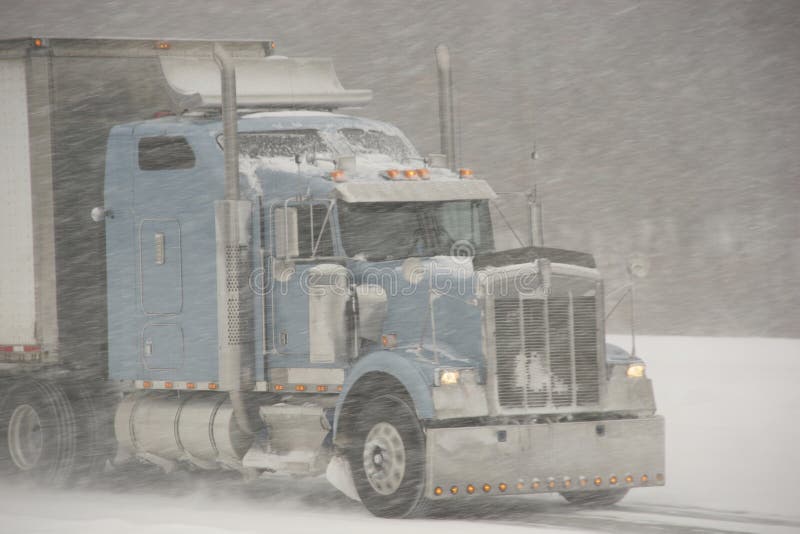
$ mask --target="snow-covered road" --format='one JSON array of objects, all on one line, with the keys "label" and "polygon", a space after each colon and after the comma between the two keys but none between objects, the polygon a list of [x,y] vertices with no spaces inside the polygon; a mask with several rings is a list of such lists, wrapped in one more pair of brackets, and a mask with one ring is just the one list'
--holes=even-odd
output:
[{"label": "snow-covered road", "polygon": [[[778,533],[800,531],[800,427],[796,422],[800,412],[800,340],[725,338],[638,337],[639,354],[648,361],[648,373],[655,382],[659,411],[667,417],[667,487],[633,490],[621,504],[605,510],[579,509],[566,505],[559,497],[510,497],[478,501],[441,510],[436,518],[411,521],[382,520],[371,517],[360,505],[343,497],[323,481],[260,481],[247,486],[225,477],[209,478],[187,473],[158,476],[140,471],[130,474],[119,488],[119,479],[104,480],[85,490],[66,492],[42,492],[24,488],[0,486],[0,533],[121,534],[191,533],[196,534],[291,532],[399,533],[412,531],[446,533],[542,531],[565,532],[735,532]],[[625,337],[611,340],[625,346]]]}]

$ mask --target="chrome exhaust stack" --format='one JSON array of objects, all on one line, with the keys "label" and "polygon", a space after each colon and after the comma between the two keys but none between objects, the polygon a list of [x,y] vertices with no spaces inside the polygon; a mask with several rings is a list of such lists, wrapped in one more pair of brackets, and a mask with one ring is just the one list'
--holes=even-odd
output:
[{"label": "chrome exhaust stack", "polygon": [[214,58],[220,68],[221,78],[222,112],[224,141],[225,189],[225,200],[239,200],[239,154],[238,149],[236,76],[233,58],[227,50],[220,43],[215,43],[213,47]]},{"label": "chrome exhaust stack", "polygon": [[435,50],[438,74],[440,133],[441,152],[446,155],[448,168],[455,171],[455,140],[454,117],[453,88],[449,50],[445,44],[438,44]]},{"label": "chrome exhaust stack", "polygon": [[218,349],[219,353],[219,388],[229,393],[237,424],[245,433],[252,434],[253,430],[243,398],[242,390],[253,390],[255,374],[254,322],[252,293],[249,289],[249,278],[251,270],[251,202],[239,199],[239,159],[237,121],[236,76],[234,61],[231,55],[222,45],[215,43],[213,50],[214,59],[220,67],[221,83],[225,173],[224,200],[215,201],[217,284]]}]

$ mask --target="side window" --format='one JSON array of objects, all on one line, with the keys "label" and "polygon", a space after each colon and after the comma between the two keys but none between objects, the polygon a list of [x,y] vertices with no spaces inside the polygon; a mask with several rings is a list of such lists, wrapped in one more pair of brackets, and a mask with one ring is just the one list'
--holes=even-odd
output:
[{"label": "side window", "polygon": [[[301,205],[297,207],[299,257],[306,258],[312,257],[312,253],[315,245],[319,242],[315,256],[320,257],[333,256],[334,254],[331,230],[331,220],[325,220],[328,213],[328,204],[316,204],[312,206],[306,205]],[[313,220],[313,243],[312,240],[312,218]]]},{"label": "side window", "polygon": [[176,170],[192,169],[195,165],[195,155],[186,138],[181,136],[142,137],[139,142],[138,153],[139,169],[147,171]]}]

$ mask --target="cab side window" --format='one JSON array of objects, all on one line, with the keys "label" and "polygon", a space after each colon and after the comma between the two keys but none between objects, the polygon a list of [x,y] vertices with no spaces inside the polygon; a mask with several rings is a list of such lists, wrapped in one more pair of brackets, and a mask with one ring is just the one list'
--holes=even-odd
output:
[{"label": "cab side window", "polygon": [[[330,218],[325,221],[329,206],[325,204],[309,204],[297,206],[298,230],[298,241],[299,257],[303,258],[318,257],[328,257],[334,255]],[[316,254],[312,254],[316,244]]]},{"label": "cab side window", "polygon": [[186,138],[182,136],[158,136],[156,137],[145,137],[140,139],[138,147],[138,163],[141,170],[148,171],[181,170],[194,168],[196,160],[194,152]]}]

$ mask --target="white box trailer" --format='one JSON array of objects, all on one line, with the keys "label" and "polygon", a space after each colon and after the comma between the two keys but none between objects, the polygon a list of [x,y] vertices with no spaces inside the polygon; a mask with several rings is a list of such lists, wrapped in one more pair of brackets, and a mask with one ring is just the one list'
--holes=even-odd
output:
[{"label": "white box trailer", "polygon": [[[106,323],[104,226],[92,223],[89,214],[92,208],[103,204],[103,181],[106,141],[109,129],[116,124],[152,118],[157,112],[183,110],[166,85],[159,58],[171,56],[212,58],[212,42],[184,41],[25,38],[0,41],[0,194],[4,200],[0,212],[0,250],[4,251],[0,267],[0,363],[8,370],[11,365],[63,363],[73,368],[91,369],[91,377],[102,376],[105,363]],[[272,51],[272,42],[224,42],[236,57],[264,57]]]},{"label": "white box trailer", "polygon": [[[168,57],[212,59],[214,42],[99,39],[21,38],[0,40],[0,251],[0,473],[11,464],[49,483],[68,480],[76,474],[100,467],[114,450],[112,405],[104,395],[114,393],[114,385],[107,382],[107,328],[105,228],[90,219],[91,208],[103,205],[106,146],[109,130],[115,125],[149,119],[164,112],[182,113],[184,103],[164,79],[161,59]],[[237,58],[262,58],[271,54],[273,43],[269,41],[221,42]],[[37,439],[21,439],[23,432],[36,432],[43,427],[53,430],[37,449],[24,445]]]}]

